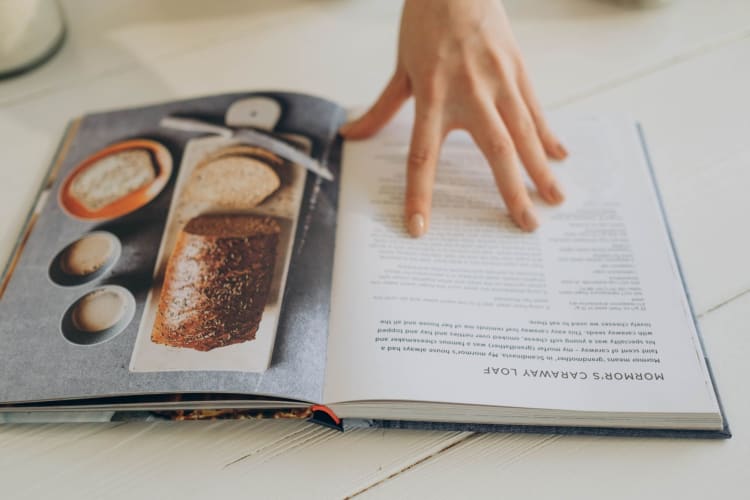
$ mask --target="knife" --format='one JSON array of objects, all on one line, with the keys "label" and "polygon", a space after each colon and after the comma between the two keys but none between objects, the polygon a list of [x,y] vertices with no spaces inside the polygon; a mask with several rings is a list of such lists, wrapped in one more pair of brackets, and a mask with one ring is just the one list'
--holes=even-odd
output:
[{"label": "knife", "polygon": [[268,135],[257,132],[251,129],[244,129],[236,130],[195,119],[168,116],[161,119],[160,123],[161,127],[190,132],[203,132],[217,135],[260,147],[272,152],[282,158],[299,165],[314,173],[325,180],[334,181],[334,176],[330,170],[313,158],[289,145],[285,142]]}]

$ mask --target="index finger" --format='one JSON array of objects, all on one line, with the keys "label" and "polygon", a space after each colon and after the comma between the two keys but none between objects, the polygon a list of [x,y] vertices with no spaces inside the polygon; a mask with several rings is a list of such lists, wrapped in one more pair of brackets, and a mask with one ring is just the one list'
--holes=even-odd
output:
[{"label": "index finger", "polygon": [[416,111],[407,163],[407,183],[405,201],[405,218],[409,234],[415,237],[419,237],[425,233],[429,225],[431,211],[432,195],[440,149],[444,135],[442,119],[442,113],[438,107],[430,104],[426,104],[418,99],[416,103]]}]

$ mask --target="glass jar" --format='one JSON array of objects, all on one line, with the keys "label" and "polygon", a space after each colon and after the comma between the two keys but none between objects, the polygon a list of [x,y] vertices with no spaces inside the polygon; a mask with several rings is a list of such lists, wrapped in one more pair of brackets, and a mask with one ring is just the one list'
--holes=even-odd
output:
[{"label": "glass jar", "polygon": [[61,7],[58,0],[0,0],[0,78],[11,76],[33,68],[45,61],[55,53],[61,46],[65,35],[65,25]]}]

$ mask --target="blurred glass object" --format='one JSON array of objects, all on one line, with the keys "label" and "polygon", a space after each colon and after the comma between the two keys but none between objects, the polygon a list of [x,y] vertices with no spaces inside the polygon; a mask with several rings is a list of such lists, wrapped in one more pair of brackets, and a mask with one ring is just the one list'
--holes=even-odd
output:
[{"label": "blurred glass object", "polygon": [[61,7],[58,0],[0,0],[0,78],[5,78],[25,72],[41,64],[54,55],[63,43],[66,29]]},{"label": "blurred glass object", "polygon": [[663,6],[668,4],[672,2],[672,0],[610,0],[615,3],[623,6],[637,8],[646,8]]}]

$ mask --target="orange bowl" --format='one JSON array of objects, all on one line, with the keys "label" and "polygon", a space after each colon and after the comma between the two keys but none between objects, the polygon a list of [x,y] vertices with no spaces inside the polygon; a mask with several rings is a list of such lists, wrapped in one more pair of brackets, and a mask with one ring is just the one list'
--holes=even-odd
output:
[{"label": "orange bowl", "polygon": [[[67,214],[75,218],[90,221],[102,221],[111,220],[128,214],[144,206],[154,199],[164,188],[168,182],[172,171],[172,158],[167,148],[163,145],[155,141],[144,139],[135,139],[112,144],[92,155],[75,167],[65,180],[60,189],[58,200],[60,205]],[[152,158],[156,172],[155,178],[147,184],[127,194],[96,210],[91,210],[71,194],[71,187],[76,177],[85,171],[98,161],[113,154],[134,149],[143,149],[149,152]]]}]

